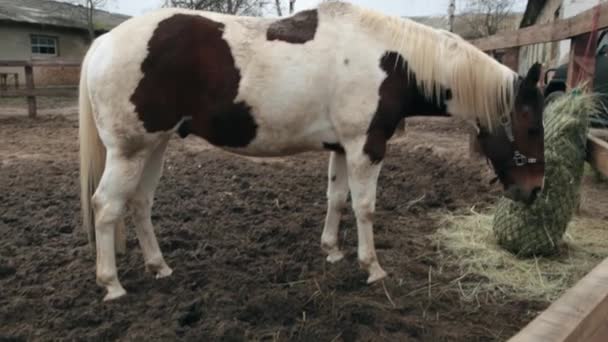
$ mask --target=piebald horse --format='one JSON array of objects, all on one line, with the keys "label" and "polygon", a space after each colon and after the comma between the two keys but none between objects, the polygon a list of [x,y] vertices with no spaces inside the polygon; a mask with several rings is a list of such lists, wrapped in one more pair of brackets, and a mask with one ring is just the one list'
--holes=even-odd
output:
[{"label": "piebald horse", "polygon": [[166,145],[176,133],[183,137],[191,134],[232,153],[253,156],[285,156],[301,152],[329,150],[328,205],[320,244],[331,264],[344,258],[338,244],[338,226],[350,192],[358,233],[358,265],[368,272],[368,284],[387,277],[376,256],[372,227],[377,183],[388,142],[402,118],[415,115],[452,115],[471,123],[478,130],[477,140],[509,197],[530,203],[542,189],[544,180],[543,97],[536,85],[541,74],[538,63],[523,78],[454,34],[342,2],[329,2],[284,18],[257,18],[181,9],[161,9],[128,20],[96,39],[85,56],[81,71],[79,108],[80,171],[83,225],[96,252],[96,279],[107,291],[104,300],[111,300],[127,294],[117,277],[114,235],[129,206],[133,211],[133,220],[147,269],[160,278],[173,273],[162,257],[151,220],[154,193],[161,176]]}]

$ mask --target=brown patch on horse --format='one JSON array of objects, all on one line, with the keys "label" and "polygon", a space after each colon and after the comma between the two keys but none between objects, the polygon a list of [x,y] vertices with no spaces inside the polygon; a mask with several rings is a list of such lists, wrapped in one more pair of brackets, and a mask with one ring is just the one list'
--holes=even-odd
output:
[{"label": "brown patch on horse", "polygon": [[130,99],[147,132],[167,131],[174,128],[183,117],[192,119],[181,127],[179,133],[184,136],[191,132],[218,146],[243,147],[249,144],[256,136],[257,127],[248,104],[242,101],[235,103],[241,76],[227,42],[222,38],[224,24],[196,15],[176,14],[160,22],[148,44],[148,55],[140,66],[144,75]]},{"label": "brown patch on horse", "polygon": [[295,44],[303,44],[314,39],[318,25],[318,14],[317,10],[307,10],[298,13],[290,17],[276,21],[269,26],[267,30],[267,40],[272,41],[277,40]]},{"label": "brown patch on horse", "polygon": [[387,141],[391,138],[402,119],[408,116],[424,115],[433,116],[447,116],[445,101],[451,98],[452,94],[450,89],[441,89],[439,97],[432,100],[427,99],[418,87],[415,75],[408,72],[408,63],[398,52],[386,52],[380,60],[380,67],[388,74],[379,89],[380,100],[367,132],[367,139],[363,150],[369,157],[372,163],[378,163],[384,159]]}]

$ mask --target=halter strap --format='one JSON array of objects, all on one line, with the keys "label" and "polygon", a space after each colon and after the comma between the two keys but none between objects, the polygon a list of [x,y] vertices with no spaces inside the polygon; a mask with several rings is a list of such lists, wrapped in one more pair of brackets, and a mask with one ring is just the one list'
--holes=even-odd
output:
[{"label": "halter strap", "polygon": [[536,164],[540,162],[535,158],[530,158],[526,156],[518,150],[515,146],[515,141],[510,117],[507,115],[501,115],[500,119],[500,123],[505,131],[507,137],[513,148],[513,155],[512,159],[514,167],[519,167],[531,164]]}]

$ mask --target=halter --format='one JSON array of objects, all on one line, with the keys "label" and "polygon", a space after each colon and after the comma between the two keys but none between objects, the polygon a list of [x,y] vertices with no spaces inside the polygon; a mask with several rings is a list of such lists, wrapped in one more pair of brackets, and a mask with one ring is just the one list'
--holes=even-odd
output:
[{"label": "halter", "polygon": [[500,119],[500,123],[504,129],[508,139],[512,146],[513,154],[512,161],[515,167],[521,167],[527,165],[536,164],[541,163],[535,158],[530,158],[526,156],[518,150],[515,146],[515,141],[511,121],[509,117],[503,114]]},{"label": "halter", "polygon": [[[515,146],[515,142],[511,120],[510,115],[501,115],[499,120],[505,131],[507,137],[512,146],[513,154],[512,160],[513,164],[509,166],[521,167],[527,165],[536,164],[541,163],[535,158],[530,158],[525,155],[518,150]],[[517,77],[514,81],[514,89],[518,89],[520,84],[522,80],[521,77]]]}]

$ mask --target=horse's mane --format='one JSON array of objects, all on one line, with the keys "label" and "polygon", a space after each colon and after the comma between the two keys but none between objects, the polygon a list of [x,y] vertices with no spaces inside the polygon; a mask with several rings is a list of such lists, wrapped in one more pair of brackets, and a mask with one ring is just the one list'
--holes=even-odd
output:
[{"label": "horse's mane", "polygon": [[330,15],[348,17],[357,22],[361,28],[366,30],[393,50],[400,53],[408,64],[408,71],[414,74],[420,87],[428,99],[437,99],[441,86],[450,88],[453,96],[450,106],[452,114],[484,124],[491,130],[496,127],[502,116],[508,117],[513,105],[514,97],[514,83],[517,78],[517,74],[460,37],[447,31],[432,28],[409,19],[395,17],[340,1],[329,1],[319,5],[319,10]]}]

